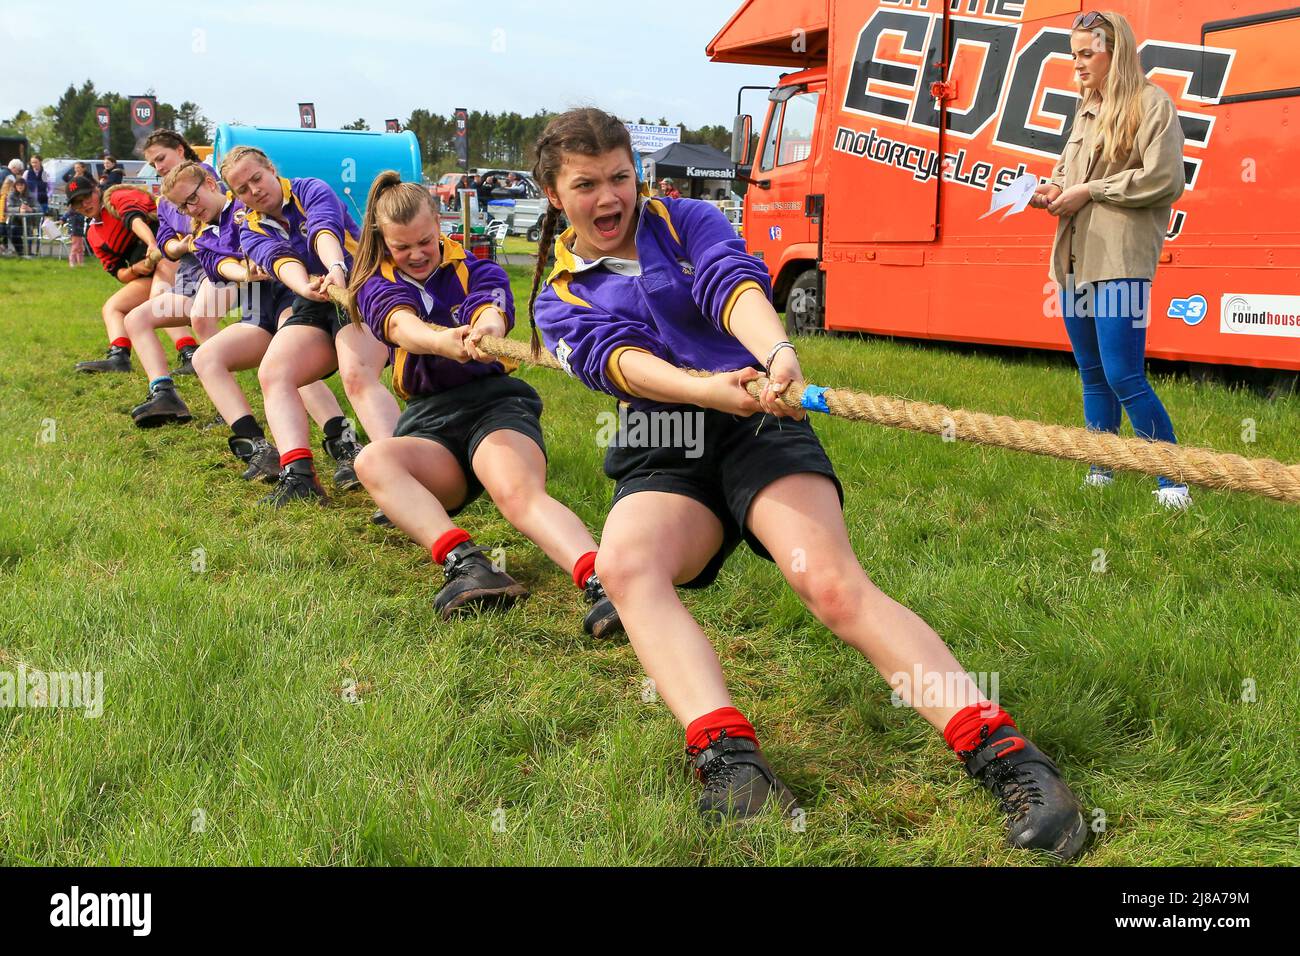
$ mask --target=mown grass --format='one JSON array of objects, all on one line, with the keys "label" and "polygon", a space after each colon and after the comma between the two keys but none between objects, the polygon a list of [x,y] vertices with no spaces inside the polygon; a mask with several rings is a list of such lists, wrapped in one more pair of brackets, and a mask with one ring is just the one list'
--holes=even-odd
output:
[{"label": "mown grass", "polygon": [[[534,589],[530,601],[509,611],[442,625],[430,610],[442,574],[398,532],[372,528],[365,493],[340,495],[332,508],[268,513],[254,503],[264,490],[241,483],[221,429],[202,430],[215,412],[192,379],[180,385],[197,418],[190,426],[143,432],[125,414],[144,394],[143,376],[76,377],[70,366],[104,348],[98,306],[113,285],[92,266],[0,262],[0,612],[0,670],[103,671],[106,702],[99,720],[66,710],[0,709],[0,864],[1023,864],[1043,862],[1003,847],[996,803],[964,778],[927,724],[890,704],[885,681],[802,610],[771,565],[738,551],[712,589],[686,597],[722,653],[737,702],[759,726],[769,756],[807,809],[802,833],[773,819],[742,829],[707,830],[696,819],[677,726],[661,703],[642,701],[642,673],[629,647],[591,642],[579,630],[583,606],[568,579],[480,500],[461,519],[482,543],[505,546],[512,571]],[[1293,864],[1300,862],[1300,760],[1295,746],[1300,674],[1300,509],[1242,495],[1198,491],[1195,512],[1175,516],[1157,509],[1148,479],[1124,477],[1104,495],[1079,491],[1079,466],[823,418],[817,426],[847,488],[849,532],[876,583],[928,619],[971,671],[998,672],[1002,701],[1060,765],[1089,809],[1106,815],[1083,864]],[[963,354],[893,342],[828,339],[802,344],[804,368],[814,380],[1060,423],[1079,420],[1079,388],[1072,368],[1055,358]],[[1161,377],[1155,381],[1185,442],[1295,461],[1300,403]],[[554,373],[522,371],[543,395],[553,490],[598,531],[610,493],[595,440],[597,416],[613,404]],[[515,294],[525,300],[530,269],[516,259]],[[1256,420],[1257,442],[1242,443],[1242,420]]]}]

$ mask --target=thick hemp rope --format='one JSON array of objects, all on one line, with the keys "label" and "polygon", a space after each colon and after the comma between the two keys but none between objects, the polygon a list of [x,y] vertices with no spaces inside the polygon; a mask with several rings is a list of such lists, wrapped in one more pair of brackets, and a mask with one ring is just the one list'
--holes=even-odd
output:
[{"label": "thick hemp rope", "polygon": [[[1090,464],[1116,470],[1129,471],[1217,489],[1248,492],[1291,503],[1300,503],[1300,465],[1286,465],[1271,459],[1251,459],[1197,447],[1122,437],[1114,434],[964,410],[793,381],[780,400],[789,407],[816,411],[851,420],[870,422],[884,426],[941,435],[957,440]],[[483,352],[521,364],[566,371],[554,356],[544,349],[534,359],[529,346],[521,342],[485,335],[478,346]],[[746,384],[748,392],[757,400],[768,380],[762,376]],[[346,305],[346,293],[331,286],[330,297],[337,305]],[[688,370],[699,376],[713,373]]]}]

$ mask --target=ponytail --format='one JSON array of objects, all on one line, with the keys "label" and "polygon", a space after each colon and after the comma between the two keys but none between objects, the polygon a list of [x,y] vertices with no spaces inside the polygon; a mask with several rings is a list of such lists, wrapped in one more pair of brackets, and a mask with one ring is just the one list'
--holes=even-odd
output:
[{"label": "ponytail", "polygon": [[531,356],[535,361],[540,354],[542,347],[535,319],[535,304],[544,271],[549,260],[554,236],[558,226],[561,213],[558,208],[548,203],[546,211],[542,219],[538,245],[537,258],[528,305],[530,326],[530,338]]},{"label": "ponytail", "polygon": [[384,224],[407,225],[423,210],[429,210],[437,222],[438,210],[436,201],[426,188],[417,183],[402,182],[400,174],[393,170],[386,170],[378,175],[372,183],[368,195],[366,209],[360,229],[360,238],[345,294],[346,300],[345,308],[353,324],[360,326],[364,322],[356,301],[362,285],[379,271],[389,253],[381,230]]}]

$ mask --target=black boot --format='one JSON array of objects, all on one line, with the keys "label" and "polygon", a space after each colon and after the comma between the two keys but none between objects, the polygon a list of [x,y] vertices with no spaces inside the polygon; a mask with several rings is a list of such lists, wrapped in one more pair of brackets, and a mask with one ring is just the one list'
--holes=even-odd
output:
[{"label": "black boot", "polygon": [[624,631],[617,611],[608,597],[596,574],[592,573],[584,588],[584,598],[592,606],[585,616],[583,623],[584,632],[598,639],[611,638]]},{"label": "black boot", "polygon": [[171,375],[196,375],[195,371],[193,367],[192,360],[194,355],[198,349],[198,345],[193,346],[184,346],[179,351],[180,363],[178,367],[170,372]]},{"label": "black boot", "polygon": [[1002,726],[990,734],[986,726],[981,729],[981,742],[974,750],[959,752],[968,773],[994,794],[1006,816],[1007,843],[1020,848],[1044,850],[1064,861],[1080,853],[1088,836],[1080,802],[1062,779],[1056,765],[1012,726]]},{"label": "black boot", "polygon": [[131,372],[130,348],[120,346],[110,346],[105,359],[79,362],[75,367],[75,371],[90,373],[111,372]]},{"label": "black boot", "polygon": [[273,483],[279,479],[281,469],[278,450],[263,437],[251,438],[232,435],[228,440],[229,448],[237,458],[248,466],[241,476],[244,480],[261,480]]},{"label": "black boot", "polygon": [[324,505],[328,501],[310,459],[299,459],[282,468],[274,491],[259,502],[277,508],[296,501],[306,501]]},{"label": "black boot", "polygon": [[182,423],[190,421],[192,417],[188,408],[178,395],[173,385],[169,383],[152,387],[146,400],[131,410],[131,415],[137,427],[150,428],[173,422]]},{"label": "black boot", "polygon": [[375,511],[371,518],[371,523],[383,527],[393,527],[392,522],[384,512],[380,509]]},{"label": "black boot", "polygon": [[344,431],[336,438],[325,438],[321,444],[324,450],[336,464],[333,480],[335,490],[346,491],[358,487],[360,483],[355,471],[355,459],[363,447],[358,441],[354,426],[350,420],[345,420]]},{"label": "black boot", "polygon": [[517,600],[528,596],[528,590],[505,573],[496,571],[484,555],[483,549],[467,541],[450,550],[444,563],[445,584],[434,598],[434,607],[444,619],[450,618],[455,610],[468,606],[508,606]]},{"label": "black boot", "polygon": [[794,796],[768,765],[757,744],[748,738],[728,736],[725,730],[705,748],[687,747],[686,751],[704,787],[698,802],[699,813],[709,822],[714,823],[730,820],[744,821],[758,815],[769,801],[774,803],[783,815],[792,814],[798,807]]}]

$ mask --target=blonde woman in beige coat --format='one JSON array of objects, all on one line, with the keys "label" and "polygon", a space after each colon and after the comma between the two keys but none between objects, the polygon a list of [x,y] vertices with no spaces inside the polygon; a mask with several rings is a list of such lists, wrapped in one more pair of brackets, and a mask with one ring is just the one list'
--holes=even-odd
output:
[{"label": "blonde woman in beige coat", "polygon": [[[1145,376],[1144,362],[1151,284],[1166,234],[1172,205],[1184,190],[1183,135],[1173,100],[1143,74],[1132,28],[1122,16],[1111,12],[1090,12],[1076,18],[1070,42],[1082,96],[1069,139],[1050,182],[1039,187],[1031,204],[1059,218],[1051,261],[1051,278],[1061,286],[1062,312],[1082,381],[1085,420],[1090,429],[1117,433],[1125,411],[1138,437],[1169,442],[1177,441],[1170,417]],[[1186,486],[1161,476],[1155,495],[1164,507],[1187,509],[1192,502]],[[1112,484],[1110,472],[1094,467],[1085,480],[1087,487]]]}]

